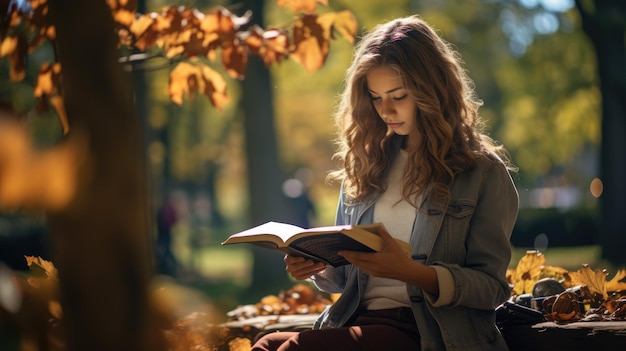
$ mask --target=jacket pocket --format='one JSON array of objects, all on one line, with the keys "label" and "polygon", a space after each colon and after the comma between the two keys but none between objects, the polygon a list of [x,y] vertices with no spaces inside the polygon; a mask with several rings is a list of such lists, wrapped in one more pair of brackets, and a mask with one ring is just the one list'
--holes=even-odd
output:
[{"label": "jacket pocket", "polygon": [[455,219],[461,219],[465,217],[470,216],[475,212],[476,202],[472,200],[458,199],[459,200],[454,200],[450,202],[448,207],[446,211],[446,216],[450,216]]},{"label": "jacket pocket", "polygon": [[436,247],[439,259],[446,262],[460,264],[464,262],[466,254],[464,242],[468,234],[471,219],[476,207],[476,202],[471,200],[461,199],[453,199],[449,204],[445,214],[440,232],[437,239],[438,243]]}]

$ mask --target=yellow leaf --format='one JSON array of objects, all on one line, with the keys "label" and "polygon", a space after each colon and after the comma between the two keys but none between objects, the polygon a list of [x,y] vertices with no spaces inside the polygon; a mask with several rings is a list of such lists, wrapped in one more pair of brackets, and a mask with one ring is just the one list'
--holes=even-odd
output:
[{"label": "yellow leaf", "polygon": [[611,280],[606,283],[606,292],[622,291],[622,290],[626,291],[626,282],[621,282],[625,277],[626,279],[626,269],[620,269]]},{"label": "yellow leaf", "polygon": [[591,293],[597,293],[601,294],[605,298],[607,297],[606,282],[607,273],[606,270],[592,270],[588,264],[583,264],[583,268],[582,268],[575,272],[570,272],[569,274],[571,278],[574,285],[586,285],[589,289]]},{"label": "yellow leaf", "polygon": [[537,278],[537,280],[544,278],[553,278],[558,281],[564,283],[568,279],[567,274],[568,276],[569,271],[561,267],[545,265],[541,268],[541,272]]},{"label": "yellow leaf", "polygon": [[545,262],[545,257],[541,252],[529,250],[520,260],[514,272],[513,281],[514,286],[513,293],[518,295],[527,293],[531,293],[534,285],[538,279]]}]

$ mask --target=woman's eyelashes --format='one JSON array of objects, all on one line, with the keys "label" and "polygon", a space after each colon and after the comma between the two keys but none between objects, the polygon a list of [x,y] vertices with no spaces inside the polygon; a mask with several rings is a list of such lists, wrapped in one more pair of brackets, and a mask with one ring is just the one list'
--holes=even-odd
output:
[{"label": "woman's eyelashes", "polygon": [[399,97],[393,97],[394,100],[400,101],[406,99],[408,96],[408,94],[405,94]]},{"label": "woman's eyelashes", "polygon": [[[405,94],[399,97],[393,97],[392,96],[393,100],[400,101],[405,100],[408,96],[408,94]],[[381,99],[381,97],[379,96],[371,96],[371,100],[374,102],[380,101]]]}]

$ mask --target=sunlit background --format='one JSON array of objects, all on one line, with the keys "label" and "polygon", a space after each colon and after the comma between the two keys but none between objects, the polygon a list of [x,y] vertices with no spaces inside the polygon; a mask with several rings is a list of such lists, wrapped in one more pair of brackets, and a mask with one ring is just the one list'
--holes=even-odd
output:
[{"label": "sunlit background", "polygon": [[[511,241],[520,252],[529,248],[549,249],[570,246],[586,246],[581,260],[597,259],[597,207],[604,186],[599,178],[600,100],[593,49],[582,31],[573,0],[420,0],[376,0],[360,1],[330,0],[328,7],[320,6],[319,12],[349,9],[354,13],[362,30],[395,17],[418,13],[440,31],[441,35],[456,45],[484,103],[481,111],[489,134],[506,146],[519,170],[514,177],[519,191],[521,204],[520,217]],[[172,252],[176,262],[167,273],[184,283],[204,288],[227,305],[238,304],[236,292],[250,289],[253,259],[249,246],[223,247],[219,244],[231,233],[243,230],[252,225],[249,219],[249,194],[246,158],[262,156],[245,154],[244,120],[238,102],[241,91],[239,81],[228,80],[232,102],[219,112],[202,95],[186,101],[181,107],[173,104],[167,95],[168,69],[148,69],[143,71],[148,103],[144,118],[145,142],[154,218],[164,202],[170,200],[176,217],[172,229]],[[330,54],[323,69],[310,73],[297,63],[289,60],[270,67],[274,114],[273,122],[277,137],[277,146],[282,190],[286,196],[298,201],[309,199],[312,206],[303,205],[299,224],[310,226],[333,224],[339,184],[328,184],[324,178],[335,166],[331,156],[335,150],[332,114],[345,70],[350,62],[353,45],[338,37],[331,44]],[[32,80],[8,84],[6,63],[3,59],[1,67],[0,97],[28,115],[28,122],[38,145],[45,146],[60,138],[61,127],[56,119],[33,112]],[[0,221],[0,236],[17,238],[42,231],[38,221],[7,212]],[[288,11],[267,0],[264,14],[254,13],[253,18],[264,15],[265,27],[284,26],[294,16]],[[222,1],[177,1],[182,5],[204,9],[219,5],[239,8]],[[45,47],[34,53],[29,64],[35,67],[52,53]],[[146,0],[146,11],[156,11],[173,1]],[[579,260],[554,264],[579,266]]]}]

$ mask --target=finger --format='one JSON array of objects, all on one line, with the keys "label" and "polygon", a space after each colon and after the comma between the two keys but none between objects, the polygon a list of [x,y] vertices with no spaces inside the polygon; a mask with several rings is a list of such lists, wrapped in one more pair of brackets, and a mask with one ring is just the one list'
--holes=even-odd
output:
[{"label": "finger", "polygon": [[386,242],[393,242],[394,240],[394,239],[389,233],[386,229],[382,228],[379,233],[382,239]]},{"label": "finger", "polygon": [[287,254],[286,254],[283,259],[283,260],[287,265],[294,264],[302,262],[304,262],[308,259],[302,256],[298,256]]},{"label": "finger", "polygon": [[326,268],[325,264],[321,263],[316,264],[311,266],[302,267],[298,269],[294,269],[290,267],[287,269],[290,275],[294,278],[300,280],[306,279],[310,277],[315,274],[319,273]]},{"label": "finger", "polygon": [[286,266],[286,270],[289,272],[295,272],[305,270],[312,270],[322,268],[326,265],[322,262],[316,262],[312,260],[305,260],[301,262],[291,263],[287,265]]},{"label": "finger", "polygon": [[382,238],[384,243],[383,248],[381,251],[398,250],[400,247],[398,243],[395,238],[390,235],[386,230],[381,230],[380,233],[381,238]]}]

